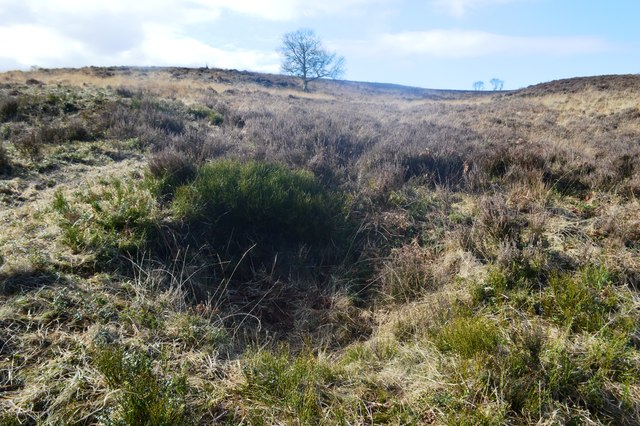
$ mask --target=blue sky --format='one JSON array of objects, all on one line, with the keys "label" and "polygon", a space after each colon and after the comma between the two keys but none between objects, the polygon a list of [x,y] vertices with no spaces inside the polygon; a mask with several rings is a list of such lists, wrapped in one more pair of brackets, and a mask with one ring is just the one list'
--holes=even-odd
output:
[{"label": "blue sky", "polygon": [[636,0],[404,0],[325,0],[318,2],[298,0],[109,0],[0,0],[0,70],[28,69],[32,66],[49,67],[75,67],[93,65],[146,65],[205,66],[271,72],[278,72],[280,59],[277,49],[284,33],[304,27],[313,29],[323,39],[325,46],[346,58],[346,79],[392,83],[444,89],[471,89],[473,82],[483,80],[489,88],[489,80],[495,77],[505,81],[505,89],[514,89],[550,80],[587,75],[640,73],[640,3]]}]

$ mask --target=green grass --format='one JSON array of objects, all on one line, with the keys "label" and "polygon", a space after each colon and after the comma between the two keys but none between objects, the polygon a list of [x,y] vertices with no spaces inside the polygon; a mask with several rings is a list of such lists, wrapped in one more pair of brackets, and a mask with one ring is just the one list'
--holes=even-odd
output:
[{"label": "green grass", "polygon": [[149,191],[144,188],[139,181],[114,179],[102,183],[99,187],[86,190],[69,197],[59,191],[55,193],[52,206],[59,216],[59,223],[63,231],[63,240],[72,249],[78,252],[85,251],[93,253],[97,264],[107,265],[114,262],[118,264],[118,257],[123,255],[134,257],[149,247],[158,223],[156,201]]},{"label": "green grass", "polygon": [[589,332],[597,332],[608,326],[616,324],[615,315],[625,302],[619,291],[615,288],[611,277],[606,269],[602,267],[588,267],[574,276],[567,274],[558,274],[550,276],[548,289],[543,293],[540,303],[545,315],[550,317],[557,323],[574,332],[584,331]]},{"label": "green grass", "polygon": [[117,411],[110,420],[115,424],[134,426],[160,426],[187,425],[191,423],[185,399],[188,391],[186,376],[164,377],[156,373],[152,361],[147,354],[138,350],[127,350],[118,346],[105,346],[98,349],[94,357],[94,362],[106,381],[110,389],[117,391]]},{"label": "green grass", "polygon": [[331,390],[341,379],[339,373],[329,362],[320,360],[308,351],[293,355],[288,346],[280,345],[275,352],[261,350],[249,355],[243,364],[243,372],[246,382],[241,391],[242,396],[256,405],[250,407],[254,419],[261,419],[266,423],[272,423],[269,419],[306,424],[317,424],[331,406],[339,402]]},{"label": "green grass", "polygon": [[188,112],[191,116],[197,120],[201,120],[205,119],[211,124],[217,126],[221,126],[224,120],[223,116],[219,113],[205,106],[194,106],[189,108]]},{"label": "green grass", "polygon": [[497,348],[501,341],[501,335],[500,327],[493,321],[487,318],[480,316],[461,316],[454,318],[443,326],[436,336],[436,344],[440,350],[454,352],[459,354],[464,357],[471,357],[477,354],[486,354],[494,352]]}]

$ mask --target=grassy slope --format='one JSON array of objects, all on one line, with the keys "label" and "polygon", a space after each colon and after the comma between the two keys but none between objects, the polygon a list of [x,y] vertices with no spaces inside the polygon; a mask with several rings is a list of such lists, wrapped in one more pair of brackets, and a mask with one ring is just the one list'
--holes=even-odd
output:
[{"label": "grassy slope", "polygon": [[[300,93],[289,78],[218,70],[95,68],[0,74],[0,173],[0,281],[0,424],[173,424],[226,422],[232,424],[532,424],[595,423],[636,424],[640,422],[639,207],[640,186],[638,76],[610,76],[554,82],[509,93],[458,93],[355,83],[318,82],[310,93]],[[315,192],[292,201],[272,195],[280,191],[279,181]],[[211,194],[234,172],[233,199],[222,202]],[[341,203],[326,216],[317,205],[332,205],[335,198]],[[315,242],[319,226],[332,244]],[[283,168],[260,168],[263,162],[281,164]],[[234,213],[229,222],[218,206]]]}]

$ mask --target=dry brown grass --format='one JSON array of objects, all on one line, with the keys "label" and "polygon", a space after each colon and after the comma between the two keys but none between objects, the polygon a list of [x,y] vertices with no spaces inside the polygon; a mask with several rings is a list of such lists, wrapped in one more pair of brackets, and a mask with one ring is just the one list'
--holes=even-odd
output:
[{"label": "dry brown grass", "polygon": [[[131,385],[108,376],[109,360],[137,359],[149,366],[129,371],[159,391],[164,409],[186,400],[185,411],[157,411],[199,423],[287,424],[301,418],[317,424],[502,424],[595,423],[636,424],[640,418],[638,332],[640,151],[637,100],[640,76],[623,76],[561,81],[503,94],[436,91],[346,82],[317,82],[310,93],[300,94],[290,78],[222,70],[90,68],[1,73],[0,99],[18,103],[0,123],[1,148],[0,181],[0,299],[0,423],[116,422],[126,417]],[[192,233],[204,225],[182,220],[170,204],[181,184],[190,184],[200,165],[223,159],[281,164],[311,173],[326,190],[339,196],[348,230],[343,259],[338,262],[311,242],[285,247],[255,238],[236,255],[237,230],[221,244]],[[124,218],[111,242],[135,232],[136,218],[100,210],[106,206],[126,213],[131,196],[154,200],[154,244],[96,265],[96,247],[82,241],[104,236],[105,218]],[[113,178],[125,179],[133,188],[119,200]],[[68,230],[80,231],[71,247]],[[34,142],[33,155],[23,144]]]}]

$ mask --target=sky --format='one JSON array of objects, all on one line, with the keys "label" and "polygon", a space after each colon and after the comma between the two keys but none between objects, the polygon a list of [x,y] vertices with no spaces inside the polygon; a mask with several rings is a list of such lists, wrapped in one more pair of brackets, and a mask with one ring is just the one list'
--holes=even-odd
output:
[{"label": "sky", "polygon": [[209,67],[279,73],[281,57],[278,51],[284,34],[302,28],[313,29],[327,49],[345,57],[346,72],[343,78],[350,80],[389,83],[440,89],[471,89],[475,81],[484,81],[486,89],[491,89],[490,79],[504,80],[504,89],[516,89],[551,80],[590,75],[640,73],[640,0],[322,0],[318,1],[282,0],[0,0],[0,71],[19,69],[95,66],[170,66]]}]

